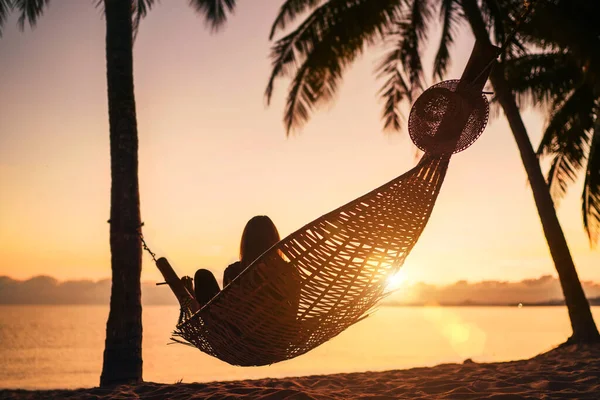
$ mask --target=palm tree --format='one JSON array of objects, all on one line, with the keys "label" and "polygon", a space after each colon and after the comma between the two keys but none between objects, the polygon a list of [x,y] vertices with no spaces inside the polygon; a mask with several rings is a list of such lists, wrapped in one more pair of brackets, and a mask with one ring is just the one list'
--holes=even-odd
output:
[{"label": "palm tree", "polygon": [[[585,176],[582,197],[582,209],[583,223],[592,248],[597,245],[600,232],[600,154],[597,149],[600,141],[600,29],[593,19],[586,17],[600,13],[600,3],[558,0],[543,3],[523,29],[526,39],[542,51],[506,61],[506,78],[521,104],[530,104],[542,108],[550,117],[537,152],[538,156],[551,159],[551,167],[546,177],[556,205],[582,170]],[[556,25],[560,23],[561,29],[548,29]]]},{"label": "palm tree", "polygon": [[[139,231],[141,226],[138,175],[138,140],[133,75],[133,37],[141,20],[155,4],[155,0],[97,0],[97,6],[103,6],[106,22],[106,50],[111,169],[111,192],[110,237],[112,280],[110,308],[107,326],[103,367],[100,385],[141,382],[142,378],[142,357],[141,288],[140,281],[142,253]],[[18,24],[22,30],[27,22],[33,27],[51,0],[0,0],[0,29],[11,11],[19,12]],[[190,0],[190,5],[203,16],[213,30],[222,26],[227,16],[235,8],[236,0]]]},{"label": "palm tree", "polygon": [[[342,78],[344,70],[369,46],[382,44],[388,49],[376,70],[378,76],[385,81],[380,93],[384,101],[383,119],[385,129],[399,130],[403,121],[399,105],[406,100],[411,101],[423,87],[423,69],[421,51],[429,33],[430,24],[437,8],[442,22],[442,32],[433,67],[435,77],[443,78],[450,59],[450,50],[459,22],[466,20],[478,42],[491,47],[490,32],[498,44],[507,40],[507,29],[515,25],[515,19],[521,8],[515,0],[482,0],[480,5],[477,0],[333,0],[287,0],[281,7],[271,29],[271,39],[289,24],[306,15],[295,29],[278,39],[272,47],[273,68],[266,90],[267,102],[271,98],[276,80],[282,77],[291,77],[284,115],[284,122],[288,133],[301,127],[309,118],[314,108],[332,99]],[[570,341],[589,342],[600,340],[589,306],[580,282],[563,232],[560,226],[548,188],[519,111],[515,98],[505,77],[504,65],[501,61],[489,76],[496,98],[506,115],[528,176],[543,229],[564,293],[573,331]],[[513,40],[506,50],[502,60],[525,54],[524,46]]]},{"label": "palm tree", "polygon": [[[594,322],[589,305],[584,293],[562,229],[558,220],[548,185],[544,178],[538,161],[530,141],[511,88],[505,77],[504,64],[500,63],[499,68],[495,68],[491,74],[490,79],[496,93],[496,97],[506,116],[520,151],[521,157],[527,173],[547,241],[560,281],[571,322],[573,333],[568,343],[576,342],[583,343],[600,341],[600,335]],[[462,0],[463,10],[477,39],[489,41],[489,35],[486,29],[484,20],[476,0]]]}]

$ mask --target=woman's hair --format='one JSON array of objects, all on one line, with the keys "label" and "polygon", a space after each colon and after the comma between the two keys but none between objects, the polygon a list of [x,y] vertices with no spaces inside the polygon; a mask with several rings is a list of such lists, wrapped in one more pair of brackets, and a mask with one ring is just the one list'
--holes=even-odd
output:
[{"label": "woman's hair", "polygon": [[240,247],[240,260],[243,265],[247,266],[260,256],[264,252],[280,240],[279,234],[273,222],[269,217],[263,215],[261,216],[256,216],[249,220],[244,229],[241,240]]}]

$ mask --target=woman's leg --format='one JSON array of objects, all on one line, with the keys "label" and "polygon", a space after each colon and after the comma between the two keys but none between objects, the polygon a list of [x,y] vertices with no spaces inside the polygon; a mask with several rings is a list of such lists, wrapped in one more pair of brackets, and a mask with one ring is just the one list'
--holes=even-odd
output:
[{"label": "woman's leg", "polygon": [[196,272],[194,278],[194,287],[196,299],[202,308],[205,304],[209,301],[218,293],[219,293],[220,289],[215,277],[211,272],[205,269],[201,269]]}]

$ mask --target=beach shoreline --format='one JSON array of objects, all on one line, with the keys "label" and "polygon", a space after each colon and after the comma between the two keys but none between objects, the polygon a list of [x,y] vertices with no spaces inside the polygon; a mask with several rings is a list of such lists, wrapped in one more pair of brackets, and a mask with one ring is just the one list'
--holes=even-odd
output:
[{"label": "beach shoreline", "polygon": [[107,388],[32,391],[28,390],[0,390],[0,399],[48,399],[53,398],[76,399],[223,399],[243,398],[262,399],[350,399],[354,398],[387,399],[559,399],[567,398],[597,399],[600,395],[600,345],[571,345],[560,347],[526,360],[489,363],[479,363],[468,360],[460,364],[441,364],[437,366],[375,372],[347,373],[271,379],[262,379],[221,382],[165,384],[148,382],[137,385],[124,385]]}]

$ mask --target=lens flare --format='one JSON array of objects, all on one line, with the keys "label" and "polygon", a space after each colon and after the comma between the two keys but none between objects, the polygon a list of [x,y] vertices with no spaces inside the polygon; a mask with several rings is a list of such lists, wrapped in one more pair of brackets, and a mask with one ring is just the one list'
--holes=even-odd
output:
[{"label": "lens flare", "polygon": [[390,276],[387,280],[386,289],[386,291],[392,291],[397,289],[401,287],[407,280],[406,274],[405,274],[403,270],[398,270],[395,274]]}]

